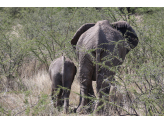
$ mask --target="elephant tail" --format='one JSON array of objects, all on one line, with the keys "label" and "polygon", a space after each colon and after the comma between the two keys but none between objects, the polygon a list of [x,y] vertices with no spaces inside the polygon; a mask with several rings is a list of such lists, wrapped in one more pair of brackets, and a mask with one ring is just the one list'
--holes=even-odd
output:
[{"label": "elephant tail", "polygon": [[65,77],[65,58],[63,54],[62,56],[62,63],[63,61],[62,66],[62,86],[65,87],[64,85]]},{"label": "elephant tail", "polygon": [[[98,25],[96,29],[97,33],[96,31],[97,35],[97,41],[96,54],[96,83],[99,84],[100,82],[98,79],[99,74],[99,70],[100,66],[99,68],[100,64],[100,59],[101,49],[103,48],[101,44],[101,38],[100,40],[101,34],[101,28],[99,22]],[[97,91],[97,93],[98,93],[98,92]]]},{"label": "elephant tail", "polygon": [[98,83],[98,77],[99,69],[100,57],[100,49],[98,47],[96,50],[96,80]]}]

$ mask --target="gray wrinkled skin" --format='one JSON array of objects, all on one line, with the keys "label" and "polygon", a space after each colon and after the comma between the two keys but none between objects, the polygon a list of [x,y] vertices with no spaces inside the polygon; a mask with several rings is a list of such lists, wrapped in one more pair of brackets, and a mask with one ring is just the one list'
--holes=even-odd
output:
[{"label": "gray wrinkled skin", "polygon": [[[65,62],[63,66],[63,60],[61,56],[60,58],[58,58],[51,63],[49,68],[49,72],[50,78],[52,82],[52,92],[51,97],[52,95],[52,99],[54,102],[54,107],[58,107],[63,105],[63,98],[64,100],[64,113],[68,113],[69,102],[69,98],[72,82],[73,84],[74,77],[76,74],[76,67],[72,61],[66,57]],[[57,93],[56,93],[59,88],[60,88],[59,85],[63,87],[68,88],[66,89],[59,89],[61,90]],[[62,78],[62,77],[64,77],[64,82]],[[68,89],[69,89],[70,90],[66,90]],[[64,66],[64,70],[63,68]],[[63,73],[64,71],[64,75]]]},{"label": "gray wrinkled skin", "polygon": [[[110,85],[108,81],[102,81],[107,78],[109,79],[107,80],[113,81],[113,76],[116,74],[112,71],[110,71],[110,67],[120,65],[122,64],[124,60],[126,55],[129,51],[137,46],[138,42],[138,38],[135,32],[132,28],[127,22],[123,21],[116,22],[110,24],[108,20],[102,20],[104,21],[99,21],[95,24],[85,24],[78,29],[73,38],[71,41],[72,45],[76,46],[76,53],[78,58],[79,66],[80,92],[82,96],[87,95],[87,96],[94,95],[92,84],[92,80],[96,81],[97,87],[96,86],[98,102],[95,106],[94,110],[98,114],[102,112],[96,111],[97,107],[103,104],[104,103],[98,100],[103,97],[104,97],[100,91],[102,91],[106,94],[109,94],[110,86],[109,88]],[[83,113],[83,107],[89,103],[89,99],[81,97],[79,105],[77,109],[78,114],[79,113]],[[97,65],[93,64],[98,62],[99,64],[100,62],[105,64],[108,68],[108,69],[105,68],[100,65],[96,64]],[[93,49],[91,53],[87,53],[87,52],[92,49]],[[106,98],[107,101],[110,98]]]}]

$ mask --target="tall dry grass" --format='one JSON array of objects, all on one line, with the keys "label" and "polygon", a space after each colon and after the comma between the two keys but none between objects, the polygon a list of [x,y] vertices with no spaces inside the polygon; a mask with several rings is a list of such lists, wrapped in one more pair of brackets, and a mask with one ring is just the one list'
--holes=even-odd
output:
[{"label": "tall dry grass", "polygon": [[[24,78],[19,79],[15,79],[15,80],[11,82],[16,83],[20,83],[16,85],[13,85],[14,89],[12,90],[0,93],[0,105],[2,112],[0,112],[0,115],[26,115],[65,115],[61,113],[63,112],[58,112],[58,110],[54,108],[51,99],[51,81],[48,72],[42,67],[44,69],[37,71],[39,72],[33,72],[34,75],[29,76],[29,70],[34,70],[33,65],[30,66],[25,69],[23,66],[25,72],[22,72],[22,77]],[[75,80],[72,85],[70,97],[70,110],[72,110],[72,114],[74,109],[75,109],[79,102],[79,96],[75,93],[79,93],[80,87],[76,79],[75,77]],[[42,110],[39,110],[39,108],[42,108]],[[31,61],[32,63],[34,62],[32,61]]]},{"label": "tall dry grass", "polygon": [[[8,91],[10,92],[4,92],[0,94],[0,104],[2,112],[0,112],[0,115],[11,115],[22,116],[31,115],[29,116],[37,115],[46,116],[61,115],[65,116],[66,115],[61,112],[63,111],[59,111],[55,108],[53,106],[51,99],[51,81],[48,72],[42,67],[44,69],[39,70],[38,72],[34,72],[34,75],[29,76],[25,76],[21,79],[14,79],[13,83],[17,81],[18,83],[22,83],[14,86],[16,88],[13,90]],[[74,112],[77,107],[79,103],[79,96],[80,95],[76,94],[80,92],[80,86],[77,79],[77,74],[76,76],[73,83],[71,88],[70,99],[70,111],[68,115],[67,113],[67,116],[78,115],[80,115],[75,113]],[[110,102],[117,103],[115,104],[123,107],[123,93],[120,93],[120,91],[113,90],[114,87],[112,86],[110,97]],[[119,115],[121,109],[118,108],[111,105],[109,111],[110,111],[110,115]],[[92,84],[93,86],[94,92],[96,95],[96,83],[94,80]],[[28,75],[29,69],[34,70],[33,65],[31,65],[31,68],[24,69],[27,73]],[[21,74],[23,75],[24,74],[25,75],[25,73]],[[84,115],[86,114],[82,114],[82,116]],[[20,89],[25,88],[22,90]],[[19,87],[16,86],[21,86]]]},{"label": "tall dry grass", "polygon": [[[57,108],[54,108],[51,99],[51,81],[48,73],[45,66],[33,59],[33,60],[30,61],[24,64],[23,65],[20,70],[21,74],[21,78],[16,78],[12,81],[13,85],[13,89],[9,90],[3,91],[0,94],[0,106],[1,110],[0,115],[11,115],[22,116],[27,115],[34,116],[32,115],[47,116],[56,116],[60,115],[66,116],[62,112],[62,110],[58,112]],[[133,114],[133,111],[130,106],[130,102],[129,98],[123,88],[123,85],[117,86],[119,85],[115,86],[112,86],[111,89],[109,96],[109,107],[105,110],[108,110],[108,115],[117,116],[126,114],[126,111],[131,112],[129,113]],[[79,103],[79,95],[76,93],[80,93],[80,86],[77,79],[78,73],[75,77],[74,81],[71,88],[70,101],[70,107],[69,114],[66,115],[68,116],[69,116],[80,115],[75,113],[74,112],[77,107]],[[96,83],[94,80],[92,84],[96,96]],[[121,71],[122,78],[124,79],[123,75],[127,73]],[[131,100],[132,98],[133,100],[134,96],[129,92]],[[81,116],[86,115],[91,115],[89,114],[84,114]],[[136,84],[131,86],[136,87]],[[119,81],[118,77],[116,80]],[[5,83],[6,79],[4,82]]]},{"label": "tall dry grass", "polygon": [[[6,112],[10,112],[11,114],[9,115],[28,115],[26,112],[27,108],[31,108],[35,106],[36,105],[43,94],[49,95],[51,90],[51,83],[48,74],[44,71],[40,71],[39,73],[30,78],[26,78],[26,77],[21,80],[21,82],[23,86],[25,89],[24,91],[13,91],[1,93],[1,98],[0,103],[2,107],[3,105],[4,110],[6,110]],[[51,103],[49,98],[49,107]],[[29,112],[29,115],[33,115],[31,114]]]}]

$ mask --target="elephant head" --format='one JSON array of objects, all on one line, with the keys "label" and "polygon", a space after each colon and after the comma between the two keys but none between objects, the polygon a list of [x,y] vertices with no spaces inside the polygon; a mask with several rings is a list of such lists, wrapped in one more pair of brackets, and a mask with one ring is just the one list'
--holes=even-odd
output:
[{"label": "elephant head", "polygon": [[[134,49],[137,45],[139,41],[138,42],[138,38],[135,32],[131,26],[125,21],[117,21],[119,22],[115,22],[111,24],[112,27],[122,33],[123,37],[127,40],[129,44],[131,49]],[[127,49],[128,51],[126,52],[129,52],[129,49]]]}]

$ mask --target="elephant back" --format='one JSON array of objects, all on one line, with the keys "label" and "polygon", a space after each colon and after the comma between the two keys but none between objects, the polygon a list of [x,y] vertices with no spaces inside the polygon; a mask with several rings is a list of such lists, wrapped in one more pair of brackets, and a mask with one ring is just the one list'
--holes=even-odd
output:
[{"label": "elephant back", "polygon": [[88,49],[103,48],[107,49],[107,48],[111,51],[113,51],[113,46],[114,48],[115,43],[121,40],[123,41],[125,39],[121,34],[121,33],[114,29],[112,27],[107,20],[103,20],[105,21],[98,21],[94,26],[90,28],[86,31],[80,36],[78,41],[76,45],[78,46],[76,47],[85,47],[83,48]]},{"label": "elephant back", "polygon": [[[96,25],[90,28],[81,35],[77,43],[76,47],[78,52],[82,53],[83,51],[85,55],[85,50],[99,49],[100,50],[101,58],[101,59],[106,56],[108,55],[109,56],[111,60],[109,61],[113,60],[113,63],[119,65],[117,64],[121,64],[125,57],[126,53],[126,47],[124,46],[128,46],[128,45],[125,40],[125,39],[120,32],[112,27],[107,20],[103,20],[105,21],[100,21],[95,24]],[[97,57],[96,56],[95,50],[92,52],[93,56]],[[121,58],[122,58],[122,61],[118,60]],[[116,57],[117,55],[117,59]],[[111,66],[110,64],[109,66]],[[113,55],[110,55],[111,54]]]}]

